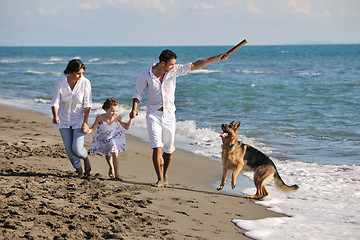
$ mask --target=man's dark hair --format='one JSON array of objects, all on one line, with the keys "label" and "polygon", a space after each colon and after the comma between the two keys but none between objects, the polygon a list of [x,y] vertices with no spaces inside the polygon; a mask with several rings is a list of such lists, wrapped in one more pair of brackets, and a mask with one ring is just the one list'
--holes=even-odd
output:
[{"label": "man's dark hair", "polygon": [[159,57],[159,61],[162,62],[162,60],[166,64],[172,59],[177,59],[177,57],[175,53],[168,49],[167,49],[163,51],[162,52]]}]

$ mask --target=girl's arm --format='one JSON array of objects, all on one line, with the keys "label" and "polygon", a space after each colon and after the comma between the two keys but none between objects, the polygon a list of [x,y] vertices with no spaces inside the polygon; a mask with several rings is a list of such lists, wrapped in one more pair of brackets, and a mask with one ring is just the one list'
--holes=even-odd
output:
[{"label": "girl's arm", "polygon": [[98,125],[101,121],[101,118],[98,116],[97,116],[94,123],[93,124],[89,129],[89,131],[85,133],[87,134],[92,132],[95,131]]},{"label": "girl's arm", "polygon": [[126,130],[129,130],[132,124],[132,119],[130,118],[128,122],[125,122],[121,116],[119,115],[117,119],[120,123],[122,127]]}]

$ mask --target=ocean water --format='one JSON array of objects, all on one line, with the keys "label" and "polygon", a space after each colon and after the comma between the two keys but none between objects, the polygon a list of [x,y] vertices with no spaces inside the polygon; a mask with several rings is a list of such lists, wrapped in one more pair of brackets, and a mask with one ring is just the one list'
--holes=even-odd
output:
[{"label": "ocean water", "polygon": [[[257,148],[272,158],[285,182],[289,184],[298,184],[300,188],[295,194],[287,195],[277,192],[271,182],[268,188],[270,195],[257,203],[267,206],[272,210],[287,214],[291,218],[263,219],[255,221],[233,220],[236,225],[248,231],[247,236],[257,239],[339,239],[358,239],[360,235],[360,78],[360,45],[293,45],[289,46],[245,46],[224,62],[217,62],[203,69],[178,78],[176,92],[177,120],[176,147],[209,157],[210,161],[220,161],[221,148],[220,125],[232,121],[242,121],[238,139]],[[162,50],[169,48],[178,54],[178,64],[191,62],[227,51],[231,46],[191,46],[185,47],[0,47],[0,103],[36,110],[51,115],[50,106],[54,84],[57,78],[61,77],[68,61],[73,58],[81,58],[86,66],[85,75],[92,83],[94,105],[91,113],[90,124],[101,109],[102,102],[109,96],[118,99],[121,105],[119,113],[128,120],[137,73],[153,64]],[[252,195],[256,191],[252,182],[252,173],[239,175],[237,188],[232,190],[228,184],[223,190],[242,195]],[[141,111],[129,132],[147,142],[147,135],[145,117],[146,99],[140,104]],[[214,189],[219,183],[222,172],[219,168],[219,182],[214,183]]]}]

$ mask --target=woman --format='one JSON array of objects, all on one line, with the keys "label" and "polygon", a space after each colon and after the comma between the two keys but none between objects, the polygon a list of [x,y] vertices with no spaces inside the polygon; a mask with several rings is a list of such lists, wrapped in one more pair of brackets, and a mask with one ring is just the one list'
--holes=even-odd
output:
[{"label": "woman", "polygon": [[[82,75],[85,70],[85,66],[80,59],[73,59],[68,63],[67,67],[64,71],[65,76],[57,80],[55,84],[51,107],[53,116],[53,122],[60,132],[68,156],[79,177],[87,177],[90,173],[91,167],[87,152],[84,146],[85,136],[84,132],[87,132],[89,128],[87,124],[92,103],[91,86],[90,81]],[[84,160],[85,169],[85,173],[84,173],[80,159]]]}]

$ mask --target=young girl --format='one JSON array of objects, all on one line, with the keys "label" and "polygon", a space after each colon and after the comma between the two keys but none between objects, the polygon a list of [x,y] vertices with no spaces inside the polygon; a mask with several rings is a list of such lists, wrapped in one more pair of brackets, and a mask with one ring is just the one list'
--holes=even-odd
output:
[{"label": "young girl", "polygon": [[92,142],[90,151],[90,155],[99,154],[105,155],[106,160],[109,165],[109,176],[115,180],[124,181],[119,175],[119,164],[118,153],[126,151],[126,147],[125,134],[124,129],[129,130],[132,123],[132,118],[126,123],[118,113],[118,109],[119,105],[118,101],[112,98],[107,98],[102,107],[106,112],[103,114],[97,116],[95,122],[87,133],[91,133],[93,131],[97,128],[97,130],[95,134]]}]

